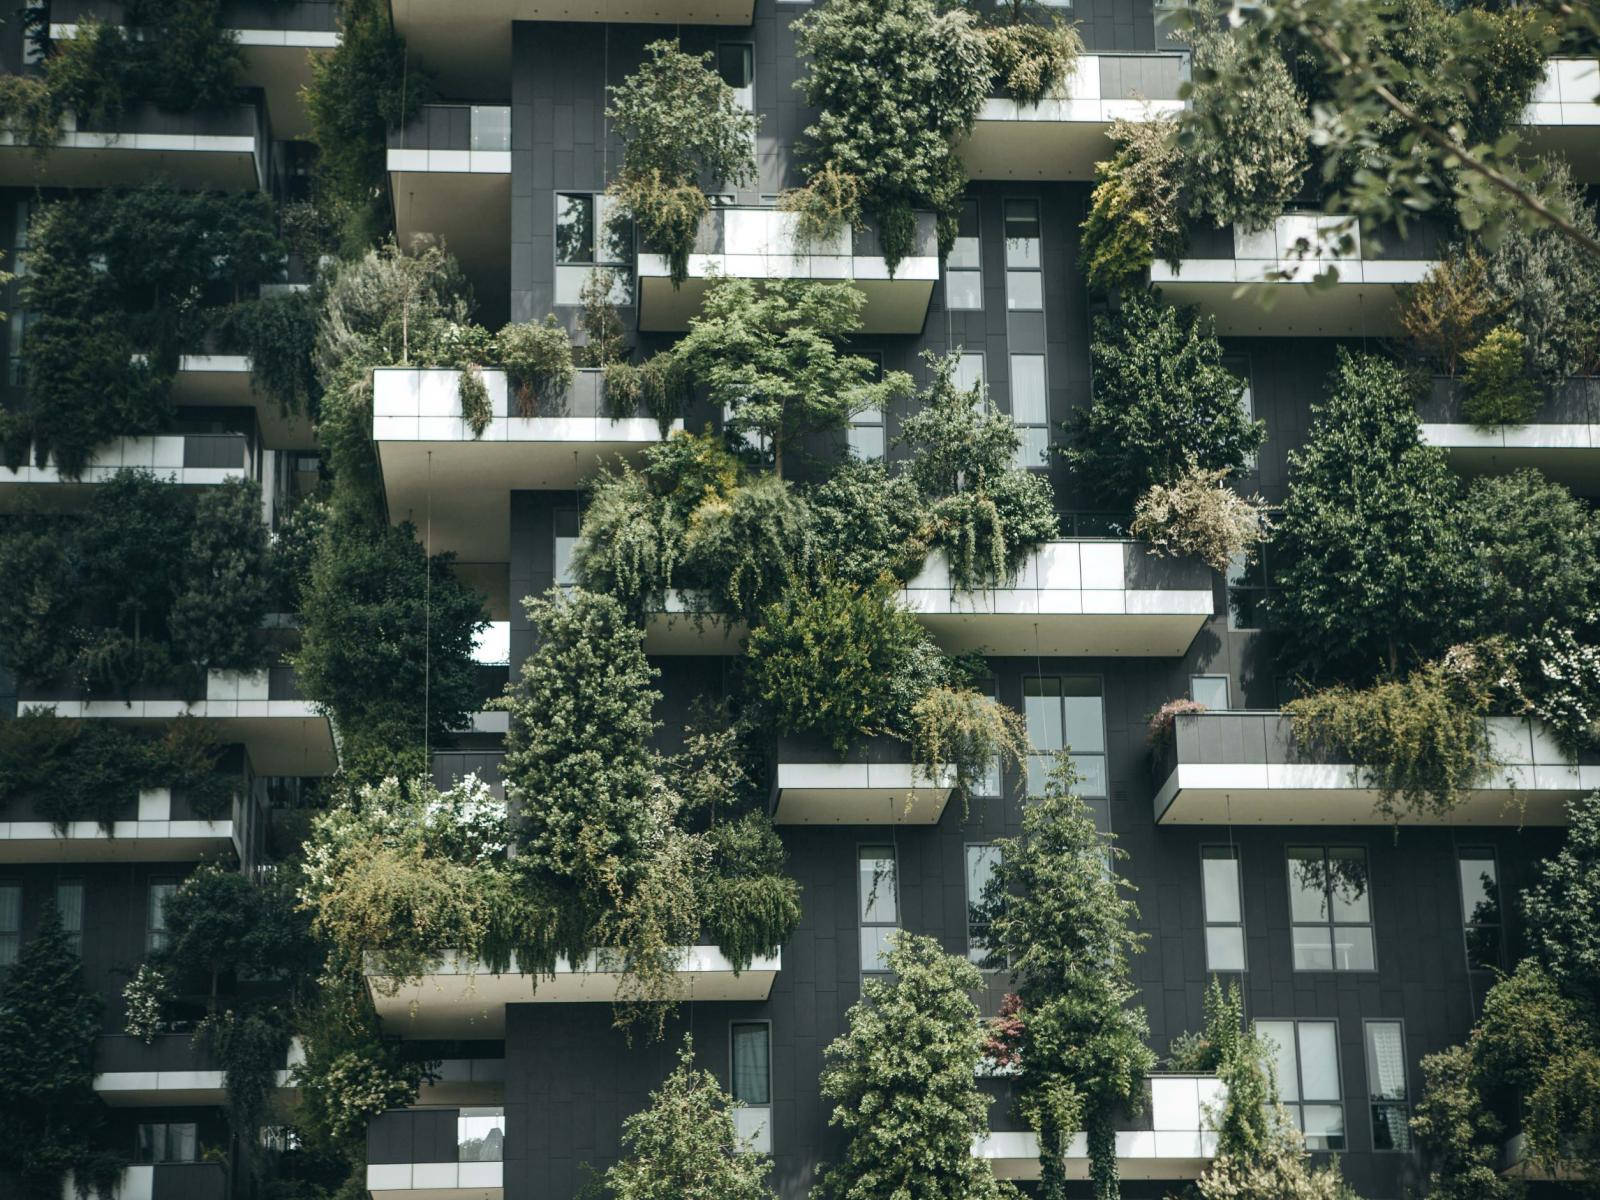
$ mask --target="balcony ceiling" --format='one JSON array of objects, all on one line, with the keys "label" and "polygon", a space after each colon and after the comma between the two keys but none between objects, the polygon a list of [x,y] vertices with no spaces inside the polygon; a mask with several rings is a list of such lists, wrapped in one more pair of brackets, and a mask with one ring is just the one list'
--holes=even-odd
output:
[{"label": "balcony ceiling", "polygon": [[455,256],[471,283],[479,306],[479,319],[490,329],[499,328],[508,319],[510,298],[511,174],[507,171],[449,171],[408,169],[389,172],[397,238],[401,246],[410,247],[418,234],[436,237]]}]

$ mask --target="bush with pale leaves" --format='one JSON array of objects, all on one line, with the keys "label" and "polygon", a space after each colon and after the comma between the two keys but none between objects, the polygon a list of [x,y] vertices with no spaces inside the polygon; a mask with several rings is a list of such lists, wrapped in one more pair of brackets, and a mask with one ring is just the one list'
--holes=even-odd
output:
[{"label": "bush with pale leaves", "polygon": [[1255,548],[1265,537],[1269,525],[1260,499],[1243,497],[1225,486],[1228,469],[1205,470],[1191,463],[1172,485],[1154,484],[1137,499],[1130,531],[1159,552],[1170,555],[1194,555],[1219,571],[1225,571],[1231,561]]}]

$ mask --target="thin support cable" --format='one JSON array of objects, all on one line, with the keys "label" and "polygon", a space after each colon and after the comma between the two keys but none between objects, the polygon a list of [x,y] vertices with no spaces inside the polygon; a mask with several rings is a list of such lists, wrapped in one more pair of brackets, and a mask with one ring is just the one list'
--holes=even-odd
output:
[{"label": "thin support cable", "polygon": [[423,740],[424,760],[431,770],[431,759],[429,755],[429,743],[431,691],[431,513],[432,485],[431,481],[432,453],[431,448],[427,453],[427,470],[424,575],[425,596],[424,611],[425,619],[424,670],[424,707]]}]

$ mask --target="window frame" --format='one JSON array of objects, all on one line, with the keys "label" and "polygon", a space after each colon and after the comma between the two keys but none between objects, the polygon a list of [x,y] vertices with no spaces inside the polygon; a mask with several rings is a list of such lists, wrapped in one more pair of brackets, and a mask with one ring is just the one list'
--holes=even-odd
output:
[{"label": "window frame", "polygon": [[[590,274],[600,270],[612,271],[615,280],[612,292],[612,306],[621,309],[634,308],[637,302],[637,290],[635,278],[638,250],[637,241],[630,224],[628,243],[620,252],[626,256],[618,260],[602,257],[606,240],[603,206],[609,202],[605,192],[578,188],[553,190],[554,206],[551,229],[552,301],[553,307],[576,308],[580,306],[578,299],[566,300],[561,299],[561,269],[582,270]],[[563,261],[560,255],[559,233],[563,199],[570,198],[587,198],[590,227],[590,257],[585,261]],[[627,293],[625,300],[619,302],[617,295],[619,288]]]},{"label": "window frame", "polygon": [[[1405,1024],[1403,1018],[1363,1018],[1363,1052],[1372,1152],[1379,1154],[1409,1154],[1416,1148],[1409,1127],[1411,1093]],[[1373,1048],[1369,1032],[1374,1026],[1391,1026],[1399,1031],[1403,1095],[1396,1099],[1375,1096]],[[1403,1146],[1380,1147],[1378,1143],[1379,1109],[1398,1109],[1402,1115],[1397,1127],[1404,1131],[1408,1143]]]},{"label": "window frame", "polygon": [[1231,680],[1229,675],[1213,673],[1198,673],[1189,675],[1189,698],[1196,703],[1202,703],[1195,694],[1195,681],[1204,680],[1209,681],[1220,680],[1226,697],[1226,702],[1220,709],[1207,705],[1208,711],[1231,711]]},{"label": "window frame", "polygon": [[[145,925],[146,925],[145,942],[146,953],[150,954],[166,948],[168,944],[169,931],[163,904],[161,911],[162,922],[159,928],[152,923],[156,912],[155,903],[155,888],[160,887],[169,887],[168,899],[181,885],[181,881],[168,877],[154,877],[146,881],[146,888]],[[161,938],[159,945],[156,940],[158,933]]]},{"label": "window frame", "polygon": [[[1337,1107],[1340,1112],[1342,1146],[1306,1147],[1312,1153],[1349,1153],[1350,1131],[1342,1066],[1342,1045],[1339,1035],[1339,1023],[1336,1017],[1263,1017],[1252,1020],[1252,1031],[1259,1035],[1261,1023],[1290,1025],[1293,1031],[1294,1045],[1290,1048],[1294,1056],[1296,1075],[1294,1100],[1280,1100],[1304,1136],[1304,1107]],[[1334,1103],[1323,1099],[1307,1100],[1305,1096],[1305,1074],[1303,1056],[1301,1052],[1301,1026],[1324,1025],[1332,1028],[1333,1066],[1338,1099]],[[1279,1080],[1280,1092],[1283,1083]]]},{"label": "window frame", "polygon": [[[963,842],[963,881],[965,906],[966,958],[984,972],[997,972],[1005,969],[1003,964],[986,965],[995,950],[991,942],[975,943],[973,935],[974,928],[973,911],[977,898],[972,894],[971,887],[972,877],[971,864],[974,851],[991,851],[997,866],[1001,856],[998,844],[992,841],[986,842]],[[975,947],[982,945],[982,954],[975,957]]]},{"label": "window frame", "polygon": [[[1247,974],[1249,967],[1249,959],[1243,891],[1242,853],[1236,843],[1204,843],[1199,848],[1201,867],[1202,919],[1207,973]],[[1234,865],[1234,885],[1238,915],[1238,921],[1213,920],[1210,908],[1205,865],[1208,859],[1230,860]],[[1238,967],[1217,967],[1212,962],[1210,931],[1214,928],[1238,930],[1242,965]]]},{"label": "window frame", "polygon": [[[54,899],[58,916],[62,930],[75,953],[81,958],[82,954],[84,929],[86,922],[86,911],[87,891],[83,877],[72,876],[58,879],[55,885]],[[78,892],[77,905],[77,922],[76,929],[68,926],[64,907],[62,903],[62,891],[71,888],[76,888]]]},{"label": "window frame", "polygon": [[[1285,878],[1289,908],[1291,940],[1291,970],[1304,974],[1376,974],[1379,968],[1373,895],[1374,887],[1370,853],[1367,847],[1348,843],[1313,843],[1291,842],[1284,845]],[[1359,851],[1365,871],[1365,894],[1367,917],[1365,922],[1341,921],[1336,919],[1332,890],[1331,874],[1326,865],[1333,860],[1333,851]],[[1319,922],[1297,919],[1294,913],[1295,882],[1291,854],[1297,850],[1317,850],[1321,852],[1324,869],[1323,898],[1324,918]],[[1295,960],[1294,932],[1301,928],[1323,928],[1328,932],[1331,967],[1301,967]],[[1354,967],[1340,967],[1338,963],[1336,932],[1339,928],[1366,929],[1372,950],[1372,966]]]},{"label": "window frame", "polygon": [[[1023,703],[1022,710],[1025,729],[1027,724],[1027,685],[1030,679],[1035,680],[1053,679],[1062,684],[1068,679],[1093,679],[1098,689],[1096,696],[1100,703],[1100,725],[1101,751],[1082,753],[1074,752],[1069,755],[1074,761],[1079,758],[1097,758],[1101,760],[1105,786],[1103,792],[1091,792],[1082,788],[1082,778],[1077,794],[1084,800],[1110,800],[1112,781],[1110,766],[1110,744],[1108,735],[1106,705],[1106,682],[1104,674],[1099,672],[1072,672],[1067,673],[1023,675],[1021,683]],[[1024,787],[1027,797],[1043,796],[1043,791],[1034,792],[1032,762],[1036,758],[1053,758],[1056,750],[1049,750],[1039,753],[1032,743],[1030,731],[1029,736],[1029,761],[1025,765]],[[1062,704],[1061,711],[1062,739],[1064,747],[1070,748],[1064,703],[1066,695],[1063,687],[1054,697]]]},{"label": "window frame", "polygon": [[[1463,950],[1468,973],[1481,973],[1504,969],[1505,963],[1505,905],[1497,849],[1490,844],[1456,847],[1458,897],[1462,914]],[[1470,856],[1479,861],[1486,860],[1492,864],[1494,874],[1495,902],[1499,919],[1492,923],[1474,921],[1466,906],[1465,880],[1461,869]],[[1494,930],[1494,962],[1487,964],[1475,961],[1472,937],[1474,930],[1490,930]]]},{"label": "window frame", "polygon": [[[963,216],[970,205],[976,230],[972,237],[977,249],[977,265],[973,267],[966,266],[952,267],[947,256],[944,266],[944,300],[947,311],[958,312],[981,312],[984,308],[984,257],[982,245],[981,202],[977,197],[963,197]],[[976,276],[977,284],[977,305],[953,304],[950,282],[951,275]]]},{"label": "window frame", "polygon": [[[1049,407],[1050,393],[1048,355],[1042,352],[1008,352],[1008,382],[1011,394],[1011,422],[1020,439],[1014,466],[1029,470],[1048,471],[1050,467],[1050,430]],[[1017,366],[1019,360],[1038,360],[1042,393],[1043,421],[1023,423],[1018,418],[1018,386],[1019,374]],[[1037,462],[1028,461],[1028,431],[1042,431],[1043,445]]]},{"label": "window frame", "polygon": [[16,898],[15,908],[16,918],[15,929],[0,929],[0,946],[7,950],[0,950],[0,971],[6,970],[16,962],[20,953],[25,915],[24,909],[25,893],[21,881],[13,879],[0,879],[0,890],[10,889],[15,892]]},{"label": "window frame", "polygon": [[[1043,205],[1037,197],[1004,197],[1002,202],[1003,265],[1006,277],[1005,308],[1006,313],[1043,313],[1045,309],[1043,259],[1044,249],[1043,226]],[[1038,265],[1012,267],[1010,259],[1009,217],[1011,205],[1031,205],[1037,225]],[[1036,278],[1038,286],[1038,305],[1013,305],[1011,285],[1013,275],[1031,275]]]},{"label": "window frame", "polygon": [[[858,413],[851,414],[846,429],[846,447],[852,456],[864,462],[883,461],[887,459],[887,411],[870,407]],[[882,350],[864,350],[856,353],[874,363],[874,381],[881,381],[884,371]],[[858,437],[876,442],[876,453],[865,453],[858,443]],[[875,435],[875,439],[868,436]]]},{"label": "window frame", "polygon": [[[855,867],[857,899],[858,950],[857,961],[862,978],[872,976],[881,977],[890,973],[887,965],[868,967],[865,962],[866,930],[892,929],[898,931],[901,927],[898,858],[898,846],[894,841],[886,842],[861,842],[856,844]],[[890,879],[894,908],[894,921],[868,921],[866,917],[867,898],[862,889],[862,866],[868,851],[887,852],[887,861],[891,864]],[[888,952],[887,948],[883,952],[885,960]]]}]

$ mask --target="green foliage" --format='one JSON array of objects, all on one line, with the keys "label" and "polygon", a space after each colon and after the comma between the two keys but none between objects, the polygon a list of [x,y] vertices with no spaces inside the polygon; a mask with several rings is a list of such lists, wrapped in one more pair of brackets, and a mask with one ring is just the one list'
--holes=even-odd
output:
[{"label": "green foliage", "polygon": [[297,413],[315,415],[319,391],[313,358],[319,315],[318,296],[308,288],[237,303],[226,314],[228,330],[250,361],[252,390],[276,401],[282,414]]},{"label": "green foliage", "polygon": [[356,780],[378,780],[391,773],[409,778],[427,766],[421,748],[461,724],[482,705],[471,655],[476,635],[486,624],[480,596],[454,575],[452,554],[427,556],[410,525],[372,527],[336,514],[328,527],[302,595],[300,650],[292,657],[303,691],[332,716],[342,736],[342,765]]},{"label": "green foliage", "polygon": [[1202,470],[1192,463],[1170,486],[1156,482],[1136,500],[1130,533],[1148,542],[1153,549],[1169,555],[1193,555],[1219,572],[1226,572],[1232,562],[1254,551],[1266,537],[1269,522],[1259,498],[1244,498],[1225,485],[1228,469]]},{"label": "green foliage", "polygon": [[271,611],[298,613],[301,607],[303,590],[309,579],[328,517],[328,505],[317,496],[300,500],[286,515],[280,515],[277,529],[272,532],[269,561],[271,580],[269,607]]},{"label": "green foliage", "polygon": [[1179,173],[1182,162],[1175,119],[1165,116],[1139,121],[1117,119],[1107,133],[1115,148],[1112,159],[1096,164],[1097,181],[1081,231],[1078,262],[1092,291],[1108,292],[1139,277],[1158,257],[1174,261],[1185,247],[1186,235],[1179,207]]},{"label": "green foliage", "polygon": [[1482,428],[1524,424],[1536,414],[1541,397],[1539,387],[1526,373],[1526,338],[1510,326],[1500,326],[1489,332],[1479,344],[1464,353],[1466,395],[1462,407],[1463,415],[1473,424]]},{"label": "green foliage", "polygon": [[1057,20],[1044,20],[991,25],[983,30],[985,48],[990,63],[991,77],[988,89],[991,94],[1007,97],[1023,105],[1036,104],[1059,93],[1062,84],[1073,74],[1083,50],[1082,41],[1073,25]]},{"label": "green foliage", "polygon": [[792,589],[765,609],[747,641],[745,663],[754,696],[766,708],[779,732],[813,734],[829,741],[841,756],[854,740],[904,728],[910,714],[895,711],[896,684],[927,659],[918,653],[927,636],[912,614],[900,605],[897,589],[887,581],[864,586],[822,580],[814,588]]},{"label": "green foliage", "polygon": [[813,170],[806,186],[786,190],[779,197],[778,208],[796,214],[795,237],[797,248],[808,248],[826,244],[842,230],[861,227],[860,181],[853,175],[845,173],[830,163],[825,163]]},{"label": "green foliage", "polygon": [[1005,770],[1019,770],[1026,761],[1029,746],[1024,718],[1017,711],[974,689],[949,682],[926,686],[912,704],[909,723],[913,762],[926,765],[932,777],[938,778],[946,766],[955,768],[955,788],[965,803],[998,762],[1003,780]]},{"label": "green foliage", "polygon": [[644,63],[620,85],[608,88],[610,101],[605,114],[623,143],[623,163],[609,190],[619,211],[635,222],[644,246],[667,256],[674,287],[686,280],[688,257],[708,203],[697,182],[703,177],[733,186],[747,186],[755,182],[754,137],[761,118],[740,105],[733,90],[716,74],[710,52],[698,57],[683,53],[672,40],[648,44]]},{"label": "green foliage", "polygon": [[753,623],[766,607],[807,576],[812,556],[811,517],[803,501],[777,475],[761,474],[751,477],[728,495],[725,501],[707,500],[698,505],[688,517],[679,581],[709,613],[727,614],[734,619]]},{"label": "green foliage", "polygon": [[542,324],[531,322],[507,324],[496,336],[494,350],[497,358],[507,371],[508,385],[517,401],[519,414],[525,417],[538,415],[540,404],[560,396],[570,386],[573,376],[572,339],[551,313]]},{"label": "green foliage", "polygon": [[37,464],[51,457],[64,476],[77,478],[95,447],[113,438],[162,432],[174,412],[169,390],[181,355],[196,350],[226,304],[277,276],[285,250],[274,232],[269,201],[263,193],[232,195],[178,191],[151,184],[138,190],[98,192],[41,205],[31,224],[27,272],[21,281],[20,304],[30,315],[21,353],[27,391],[11,419],[10,440],[24,446],[30,439]]},{"label": "green foliage", "polygon": [[60,136],[64,106],[58,93],[44,77],[8,73],[0,77],[0,127],[19,144],[31,147],[41,156]]},{"label": "green foliage", "polygon": [[147,963],[141,963],[123,990],[124,1012],[124,1031],[130,1036],[136,1037],[149,1046],[162,1028],[164,1005],[170,990],[170,984],[164,973]]},{"label": "green foliage", "polygon": [[1519,681],[1531,713],[1543,723],[1566,753],[1573,755],[1600,744],[1600,647],[1581,639],[1569,629],[1549,628],[1528,638],[1519,645]]},{"label": "green foliage", "polygon": [[623,1157],[605,1172],[605,1187],[614,1200],[770,1200],[775,1195],[765,1181],[773,1166],[768,1155],[742,1152],[735,1128],[732,1101],[709,1071],[694,1068],[693,1039],[686,1036],[675,1068],[651,1095],[648,1108],[625,1119],[621,1133]]},{"label": "green foliage", "polygon": [[880,247],[892,273],[913,247],[914,209],[931,209],[939,216],[941,253],[950,249],[966,180],[955,147],[971,132],[988,88],[992,68],[983,36],[967,12],[941,11],[935,0],[843,0],[810,10],[795,25],[799,52],[809,60],[801,86],[808,104],[820,111],[806,131],[814,180],[824,170],[853,179],[861,210],[877,223]]},{"label": "green foliage", "polygon": [[81,963],[72,950],[52,905],[0,985],[0,1168],[12,1172],[19,1188],[18,1200],[60,1200],[64,1175],[71,1170],[85,1191],[90,1184],[100,1200],[109,1200],[123,1162],[95,1148],[102,1137],[103,1107],[93,1091],[93,1054],[100,1023],[100,1002],[84,982]]},{"label": "green foliage", "polygon": [[826,1170],[814,1195],[835,1200],[888,1200],[908,1196],[937,1200],[987,1200],[1016,1195],[1012,1185],[997,1181],[987,1163],[972,1155],[973,1138],[987,1133],[990,1099],[977,1088],[974,1076],[983,1051],[978,1009],[969,995],[983,987],[980,972],[961,957],[945,953],[934,938],[898,933],[889,956],[890,977],[864,980],[862,999],[847,1012],[848,1029],[827,1047],[820,1093],[836,1104],[829,1123],[842,1129],[847,1142],[841,1160]]},{"label": "green foliage", "polygon": [[864,295],[850,284],[791,280],[768,281],[759,288],[748,279],[724,278],[712,283],[689,332],[673,350],[693,378],[706,387],[709,402],[729,413],[724,432],[735,439],[753,433],[772,449],[776,474],[783,476],[785,454],[808,436],[843,429],[857,412],[884,408],[891,399],[909,395],[911,384],[904,372],[889,372],[882,381],[873,381],[874,366],[868,358],[844,352],[844,340],[860,330]]},{"label": "green foliage", "polygon": [[1182,194],[1186,210],[1192,218],[1205,218],[1222,227],[1236,222],[1253,231],[1268,227],[1299,192],[1308,167],[1307,147],[1312,132],[1304,101],[1290,73],[1270,42],[1248,24],[1235,29],[1217,17],[1216,7],[1205,7],[1188,37],[1193,59],[1189,104],[1179,121],[1182,150]]},{"label": "green foliage", "polygon": [[1314,425],[1303,449],[1290,454],[1290,486],[1282,515],[1275,524],[1271,551],[1278,591],[1269,600],[1271,616],[1286,636],[1284,665],[1313,679],[1362,683],[1383,672],[1394,678],[1404,666],[1436,656],[1458,638],[1463,626],[1462,608],[1472,595],[1469,561],[1456,515],[1458,484],[1441,451],[1421,443],[1412,382],[1401,369],[1382,359],[1341,352],[1327,402],[1313,406]]},{"label": "green foliage", "polygon": [[1550,627],[1582,630],[1600,617],[1600,517],[1561,485],[1547,480],[1534,470],[1524,470],[1509,475],[1481,477],[1472,481],[1461,506],[1461,519],[1476,588],[1475,632],[1484,638],[1498,633],[1521,638]]},{"label": "green foliage", "polygon": [[1030,552],[1059,532],[1051,485],[1043,475],[1012,466],[1021,442],[1014,425],[982,395],[957,390],[954,380],[957,356],[928,356],[931,382],[918,397],[914,412],[902,422],[900,440],[913,448],[907,471],[928,505],[926,542],[945,553],[953,586],[963,589],[991,585],[1013,577]]},{"label": "green foliage", "polygon": [[460,369],[457,382],[458,394],[461,416],[476,438],[480,438],[494,418],[487,388],[481,369],[473,364]]},{"label": "green foliage", "polygon": [[596,269],[591,271],[580,289],[580,309],[577,324],[587,340],[576,348],[578,366],[605,368],[626,356],[625,332],[616,305],[611,301],[618,280],[616,271],[608,269]]},{"label": "green foliage", "polygon": [[1070,430],[1073,443],[1063,454],[1101,503],[1124,509],[1153,484],[1176,484],[1187,466],[1237,473],[1262,442],[1265,426],[1249,418],[1239,405],[1244,383],[1225,368],[1211,318],[1202,318],[1194,308],[1166,306],[1155,291],[1130,294],[1116,313],[1095,318],[1091,345],[1094,385],[1093,404],[1074,410]]},{"label": "green foliage", "polygon": [[1398,318],[1415,352],[1433,369],[1453,378],[1468,351],[1489,331],[1492,323],[1504,310],[1504,302],[1490,286],[1485,259],[1476,247],[1469,245],[1463,251],[1448,253],[1435,264],[1421,282],[1408,289]]},{"label": "green foliage", "polygon": [[1494,694],[1493,687],[1503,669],[1488,647],[1455,649],[1442,660],[1421,665],[1404,679],[1381,682],[1361,691],[1335,685],[1285,704],[1297,742],[1348,763],[1380,793],[1374,809],[1384,818],[1398,822],[1404,815],[1441,816],[1449,813],[1497,767],[1485,720]]},{"label": "green foliage", "polygon": [[38,515],[14,518],[0,534],[0,595],[6,602],[0,621],[0,659],[23,683],[40,684],[66,682],[93,695],[118,694],[138,684],[171,685],[177,679],[194,688],[205,669],[255,670],[267,664],[267,651],[258,634],[265,608],[268,560],[257,484],[233,479],[210,490],[201,498],[141,471],[125,470],[95,485],[86,512],[74,516]]},{"label": "green foliage", "polygon": [[1542,863],[1535,886],[1523,894],[1523,907],[1530,947],[1554,981],[1568,994],[1586,1000],[1593,1009],[1600,1010],[1600,794],[1591,794],[1568,803],[1569,824],[1562,851]]},{"label": "green foliage", "polygon": [[1138,1106],[1144,1077],[1156,1060],[1146,1045],[1148,1027],[1128,961],[1143,940],[1131,927],[1138,909],[1125,893],[1131,886],[1106,865],[1122,855],[1096,827],[1090,810],[1071,790],[1076,777],[1064,751],[1051,772],[1044,796],[1024,807],[1021,836],[997,841],[1000,858],[983,901],[991,912],[991,942],[995,961],[1009,964],[1020,1005],[1021,1029],[1013,1049],[1020,1064],[1017,1096],[1019,1112],[1039,1136],[1042,1200],[1063,1200],[1066,1190],[1062,1152],[1066,1134],[1079,1127],[1087,1131],[1091,1181],[1097,1200],[1110,1200],[1118,1194],[1113,1111],[1121,1105]]},{"label": "green foliage", "polygon": [[841,464],[827,480],[806,494],[814,520],[819,569],[839,581],[867,586],[885,575],[906,583],[918,572],[928,551],[926,520],[922,498],[915,481],[907,474],[891,474],[882,463],[851,460]]},{"label": "green foliage", "polygon": [[1515,1183],[1499,1176],[1503,1126],[1484,1103],[1476,1083],[1472,1054],[1467,1046],[1454,1046],[1421,1059],[1424,1089],[1409,1123],[1428,1164],[1428,1195],[1443,1200],[1512,1200],[1520,1194]]},{"label": "green foliage", "polygon": [[331,53],[310,57],[311,82],[301,91],[310,124],[310,139],[318,148],[315,182],[321,206],[338,217],[348,243],[364,247],[373,241],[373,232],[387,223],[387,134],[410,121],[431,91],[425,73],[407,59],[405,40],[396,32],[385,0],[345,0],[339,5],[340,43]]}]

